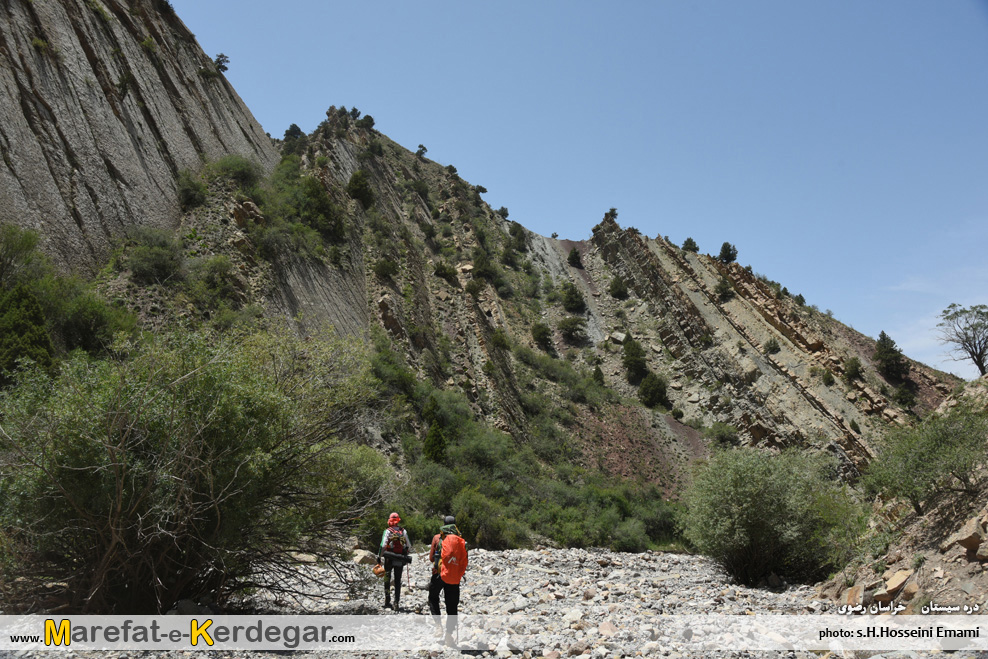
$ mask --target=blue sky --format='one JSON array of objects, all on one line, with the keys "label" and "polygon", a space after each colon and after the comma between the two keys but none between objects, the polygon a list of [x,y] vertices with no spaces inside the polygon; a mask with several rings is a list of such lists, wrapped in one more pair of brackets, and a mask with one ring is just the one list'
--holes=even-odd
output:
[{"label": "blue sky", "polygon": [[692,236],[705,253],[717,254],[724,240],[737,246],[740,260],[870,337],[885,330],[909,356],[969,379],[978,376],[973,364],[945,359],[946,347],[937,342],[936,317],[949,303],[988,304],[988,2],[971,0],[932,1],[684,0],[589,2],[583,0],[364,2],[226,0],[171,0],[208,55],[229,55],[228,78],[267,131],[279,137],[292,122],[311,132],[331,105],[345,105],[374,116],[377,128],[411,150],[424,143],[431,159],[456,166],[461,176],[490,190],[484,197],[493,207],[508,206],[510,218],[541,234],[584,239],[610,206],[619,209],[619,223],[679,243]]}]

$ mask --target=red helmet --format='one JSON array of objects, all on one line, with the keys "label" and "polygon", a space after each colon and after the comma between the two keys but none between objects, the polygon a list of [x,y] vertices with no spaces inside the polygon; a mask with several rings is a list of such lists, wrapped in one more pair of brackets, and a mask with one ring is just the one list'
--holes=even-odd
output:
[{"label": "red helmet", "polygon": [[398,524],[401,520],[397,512],[393,512],[389,515],[388,522],[389,526]]}]

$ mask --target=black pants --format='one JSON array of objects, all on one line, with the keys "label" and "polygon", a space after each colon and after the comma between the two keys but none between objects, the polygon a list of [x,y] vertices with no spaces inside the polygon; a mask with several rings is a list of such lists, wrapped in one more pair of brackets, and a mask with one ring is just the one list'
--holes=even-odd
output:
[{"label": "black pants", "polygon": [[384,558],[385,575],[384,579],[385,601],[390,601],[390,590],[392,570],[394,573],[395,580],[394,589],[395,587],[394,600],[396,609],[400,600],[401,586],[401,581],[404,564],[398,561],[393,561],[388,558]]},{"label": "black pants", "polygon": [[428,602],[431,613],[437,625],[441,625],[441,620],[439,602],[439,594],[443,591],[447,616],[447,622],[446,629],[447,633],[452,634],[456,627],[456,617],[458,613],[458,606],[460,595],[460,584],[449,584],[442,581],[439,575],[435,574],[431,579],[428,592]]}]

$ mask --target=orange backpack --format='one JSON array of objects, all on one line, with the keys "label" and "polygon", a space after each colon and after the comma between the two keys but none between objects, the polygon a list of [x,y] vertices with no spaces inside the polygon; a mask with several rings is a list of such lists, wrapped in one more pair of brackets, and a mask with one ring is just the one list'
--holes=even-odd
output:
[{"label": "orange backpack", "polygon": [[443,582],[450,584],[459,584],[468,566],[468,557],[465,539],[450,532],[441,540],[439,574]]}]

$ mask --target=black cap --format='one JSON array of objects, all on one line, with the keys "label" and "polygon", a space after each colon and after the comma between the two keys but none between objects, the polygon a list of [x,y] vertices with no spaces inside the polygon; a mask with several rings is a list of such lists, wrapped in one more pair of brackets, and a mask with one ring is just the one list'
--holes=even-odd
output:
[{"label": "black cap", "polygon": [[447,525],[456,523],[455,522],[455,518],[451,515],[447,515],[444,520],[444,524],[448,524]]}]

